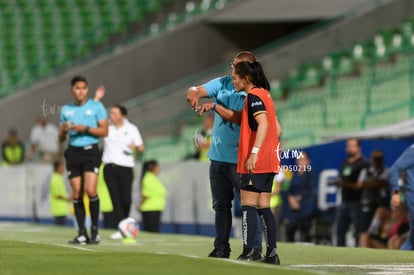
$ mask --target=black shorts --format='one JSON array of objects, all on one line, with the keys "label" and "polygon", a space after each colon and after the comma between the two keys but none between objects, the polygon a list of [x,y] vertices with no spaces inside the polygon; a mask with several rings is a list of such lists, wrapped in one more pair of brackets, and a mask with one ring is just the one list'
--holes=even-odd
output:
[{"label": "black shorts", "polygon": [[383,238],[379,236],[370,234],[370,238],[379,242],[384,245],[387,245],[388,241],[388,238],[387,237]]},{"label": "black shorts", "polygon": [[93,172],[98,174],[99,170],[99,167],[101,163],[101,151],[97,144],[84,147],[78,147],[70,146],[66,149],[64,154],[66,161],[66,167],[69,180],[71,178],[82,176],[84,172]]},{"label": "black shorts", "polygon": [[262,173],[260,174],[242,174],[240,175],[241,181],[241,190],[260,193],[263,192],[268,192],[270,193],[272,191],[273,181],[275,174],[276,173]]},{"label": "black shorts", "polygon": [[365,232],[368,231],[369,228],[372,220],[375,214],[376,208],[377,210],[377,205],[373,204],[369,204],[365,205],[361,205],[361,232]]}]

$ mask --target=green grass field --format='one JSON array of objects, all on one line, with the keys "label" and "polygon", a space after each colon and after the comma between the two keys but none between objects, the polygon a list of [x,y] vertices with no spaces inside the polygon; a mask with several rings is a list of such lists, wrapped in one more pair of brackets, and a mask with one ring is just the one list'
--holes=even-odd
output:
[{"label": "green grass field", "polygon": [[231,243],[233,252],[230,260],[213,259],[205,257],[212,248],[213,238],[182,235],[172,235],[140,233],[137,238],[137,244],[124,244],[119,240],[111,240],[109,237],[112,231],[100,230],[102,242],[98,245],[70,246],[66,241],[74,236],[75,228],[60,228],[27,224],[0,223],[0,275],[13,274],[158,274],[215,274],[237,275],[244,274],[258,274],[263,275],[274,274],[414,274],[414,264],[412,252],[350,248],[341,248],[300,244],[292,244],[280,243],[278,249],[282,265],[276,266],[265,264],[240,261],[235,260],[241,251],[241,240],[233,239]]}]

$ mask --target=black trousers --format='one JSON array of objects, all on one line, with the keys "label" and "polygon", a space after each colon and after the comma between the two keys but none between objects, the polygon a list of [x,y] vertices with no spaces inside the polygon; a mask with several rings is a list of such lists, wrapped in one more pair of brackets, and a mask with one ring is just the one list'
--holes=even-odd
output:
[{"label": "black trousers", "polygon": [[108,188],[112,202],[113,206],[113,210],[112,215],[110,214],[106,215],[107,220],[105,222],[109,228],[118,228],[118,223],[123,219],[129,216],[130,209],[131,205],[131,195],[133,176],[133,168],[129,167],[118,166],[113,164],[106,164],[104,167],[104,178]]},{"label": "black trousers", "polygon": [[161,211],[143,211],[142,213],[143,227],[143,231],[152,232],[160,232]]}]

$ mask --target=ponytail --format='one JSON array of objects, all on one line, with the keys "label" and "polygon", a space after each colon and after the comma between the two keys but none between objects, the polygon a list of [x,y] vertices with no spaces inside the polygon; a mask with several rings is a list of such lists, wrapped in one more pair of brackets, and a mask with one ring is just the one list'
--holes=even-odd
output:
[{"label": "ponytail", "polygon": [[256,61],[257,62],[253,62],[252,65],[254,69],[254,76],[252,80],[252,81],[254,85],[265,89],[269,91],[270,91],[270,85],[264,73],[261,63]]},{"label": "ponytail", "polygon": [[261,63],[256,61],[255,62],[241,61],[234,66],[235,72],[238,75],[242,78],[249,77],[251,82],[256,86],[262,88],[263,88],[269,91],[270,89],[270,85],[264,73]]}]

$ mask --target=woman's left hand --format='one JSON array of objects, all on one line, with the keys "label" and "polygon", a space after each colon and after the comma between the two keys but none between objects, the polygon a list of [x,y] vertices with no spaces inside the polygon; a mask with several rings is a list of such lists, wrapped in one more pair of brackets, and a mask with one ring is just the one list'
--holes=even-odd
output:
[{"label": "woman's left hand", "polygon": [[86,128],[86,126],[84,125],[80,125],[81,124],[77,125],[73,125],[71,128],[71,130],[72,130],[76,132],[82,133],[85,132]]},{"label": "woman's left hand", "polygon": [[198,110],[196,110],[200,116],[204,113],[207,112],[212,111],[214,106],[214,103],[212,102],[208,102],[210,103],[205,103],[200,106]]}]

